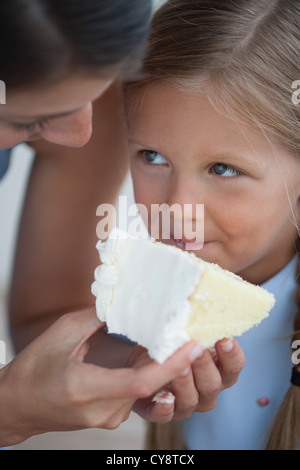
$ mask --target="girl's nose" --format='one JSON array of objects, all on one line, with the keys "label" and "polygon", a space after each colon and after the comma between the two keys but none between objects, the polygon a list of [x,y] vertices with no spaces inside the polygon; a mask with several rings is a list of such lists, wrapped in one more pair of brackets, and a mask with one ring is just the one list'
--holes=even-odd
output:
[{"label": "girl's nose", "polygon": [[198,203],[204,203],[204,200],[199,200],[202,196],[201,188],[199,186],[199,181],[196,174],[191,175],[173,175],[169,183],[167,191],[167,200],[165,201],[169,206],[174,204],[187,205],[191,205],[193,206]]},{"label": "girl's nose", "polygon": [[[169,208],[172,208],[171,213],[171,226],[180,233],[187,235],[197,233],[203,240],[202,232],[203,234],[204,220],[204,200],[201,200],[201,190],[199,187],[199,180],[196,175],[174,176],[169,183],[167,200],[165,201]],[[188,236],[189,240],[194,237]]]},{"label": "girl's nose", "polygon": [[41,137],[50,142],[71,147],[81,147],[89,141],[92,131],[92,104],[90,103],[83,108],[76,112],[64,117],[54,119],[53,122],[50,121],[47,127],[40,133]]}]

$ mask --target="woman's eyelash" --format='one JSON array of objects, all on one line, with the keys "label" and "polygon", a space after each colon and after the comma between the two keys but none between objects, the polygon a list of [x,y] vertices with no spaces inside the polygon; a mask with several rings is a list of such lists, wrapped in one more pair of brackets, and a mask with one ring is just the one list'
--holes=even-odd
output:
[{"label": "woman's eyelash", "polygon": [[27,131],[25,132],[31,133],[37,131],[44,130],[45,127],[49,120],[47,119],[42,120],[37,122],[25,124],[20,124],[14,123],[13,126],[16,131],[21,132]]}]

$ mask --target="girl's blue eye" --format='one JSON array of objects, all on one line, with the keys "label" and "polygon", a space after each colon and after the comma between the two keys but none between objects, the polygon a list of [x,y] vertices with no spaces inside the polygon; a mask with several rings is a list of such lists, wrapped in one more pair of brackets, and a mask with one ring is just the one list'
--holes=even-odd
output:
[{"label": "girl's blue eye", "polygon": [[166,160],[158,152],[145,150],[145,151],[142,152],[144,156],[148,163],[158,165],[167,164]]},{"label": "girl's blue eye", "polygon": [[217,175],[227,177],[238,176],[242,174],[242,172],[229,165],[224,164],[220,163],[217,163],[212,166],[212,172]]}]

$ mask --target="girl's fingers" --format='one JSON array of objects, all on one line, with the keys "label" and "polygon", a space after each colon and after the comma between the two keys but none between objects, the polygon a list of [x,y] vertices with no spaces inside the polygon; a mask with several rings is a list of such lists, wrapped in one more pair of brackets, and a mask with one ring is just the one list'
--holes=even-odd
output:
[{"label": "girl's fingers", "polygon": [[172,382],[172,390],[176,398],[174,419],[178,420],[182,420],[187,418],[191,416],[197,406],[199,398],[198,392],[195,385],[194,380],[192,369],[190,366],[185,371]]},{"label": "girl's fingers", "polygon": [[239,375],[245,364],[245,357],[243,352],[238,343],[235,339],[225,339],[218,342],[215,347],[215,351],[206,350],[201,358],[198,359],[193,365],[193,369],[195,384],[199,394],[199,401],[196,411],[208,411],[215,408],[219,394],[223,390],[233,385],[237,382]]},{"label": "girl's fingers", "polygon": [[218,357],[218,365],[220,373],[222,380],[223,388],[227,388],[233,385],[237,382],[239,375],[245,365],[245,356],[236,339],[225,339],[220,341],[216,345],[216,350]]},{"label": "girl's fingers", "polygon": [[214,358],[209,350],[205,350],[201,358],[197,359],[194,363],[192,367],[195,385],[199,395],[199,399],[196,411],[204,412],[213,409],[216,405],[218,396],[222,388],[222,379],[219,371],[216,365]]}]

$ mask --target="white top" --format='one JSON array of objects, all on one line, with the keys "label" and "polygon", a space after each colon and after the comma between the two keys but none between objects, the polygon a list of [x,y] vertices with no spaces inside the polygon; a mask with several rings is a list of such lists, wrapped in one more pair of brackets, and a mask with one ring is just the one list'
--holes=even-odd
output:
[{"label": "white top", "polygon": [[[184,421],[183,425],[185,438],[189,449],[194,450],[259,450],[265,448],[267,436],[276,412],[290,385],[291,370],[293,366],[291,359],[290,339],[286,337],[293,332],[293,320],[297,311],[294,296],[297,286],[295,273],[299,257],[295,256],[284,269],[261,286],[275,295],[276,303],[268,318],[264,320],[258,327],[250,330],[238,339],[246,357],[246,365],[241,373],[237,384],[221,393],[215,410],[204,413],[194,413],[192,417]],[[262,398],[267,398],[271,401],[267,406],[261,407],[256,401]]]},{"label": "white top", "polygon": [[0,148],[0,180],[2,179],[8,169],[9,165],[10,153],[11,152],[10,149],[2,150]]}]

